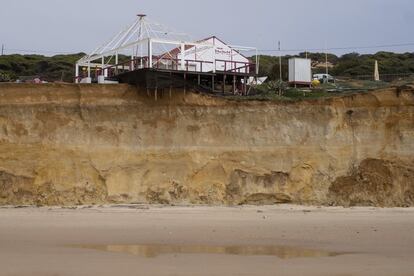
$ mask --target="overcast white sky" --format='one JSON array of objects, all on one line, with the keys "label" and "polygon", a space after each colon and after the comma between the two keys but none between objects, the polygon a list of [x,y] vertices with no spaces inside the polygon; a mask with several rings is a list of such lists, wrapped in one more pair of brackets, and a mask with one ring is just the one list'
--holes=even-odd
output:
[{"label": "overcast white sky", "polygon": [[[137,13],[145,13],[155,20],[189,34],[196,39],[215,35],[232,44],[254,46],[263,49],[275,49],[278,40],[282,40],[282,49],[316,49],[325,48],[325,42],[329,48],[338,47],[384,45],[414,43],[414,0],[203,0],[28,0],[0,0],[0,44],[5,44],[6,49],[24,49],[45,52],[88,52],[106,41],[127,25],[133,21]],[[390,47],[378,49],[358,49],[357,52],[375,52],[381,50],[388,50],[400,52],[414,52],[414,45],[402,47]],[[331,51],[340,54],[353,50],[333,50]]]}]

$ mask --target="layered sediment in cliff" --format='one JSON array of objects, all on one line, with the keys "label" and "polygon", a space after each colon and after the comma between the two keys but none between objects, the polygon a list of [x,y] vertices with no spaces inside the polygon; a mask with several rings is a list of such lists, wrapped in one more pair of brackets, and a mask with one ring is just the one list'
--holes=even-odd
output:
[{"label": "layered sediment in cliff", "polygon": [[234,101],[178,91],[158,95],[157,101],[145,91],[127,85],[16,85],[0,84],[0,204],[71,205],[76,204],[129,203],[204,204],[264,204],[285,203],[396,206],[414,206],[414,94],[411,88],[385,90],[336,98],[291,103],[258,101]]}]

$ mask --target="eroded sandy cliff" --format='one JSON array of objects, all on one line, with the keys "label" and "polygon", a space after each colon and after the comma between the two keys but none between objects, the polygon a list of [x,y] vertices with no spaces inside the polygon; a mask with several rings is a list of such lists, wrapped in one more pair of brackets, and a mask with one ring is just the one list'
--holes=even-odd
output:
[{"label": "eroded sandy cliff", "polygon": [[51,205],[118,203],[166,203],[225,204],[290,202],[308,204],[372,205],[385,206],[414,206],[414,94],[412,89],[391,89],[340,98],[294,103],[243,101],[232,101],[176,91],[169,97],[168,92],[155,102],[154,97],[129,86],[67,85],[16,85],[0,84],[0,204],[28,204]]}]

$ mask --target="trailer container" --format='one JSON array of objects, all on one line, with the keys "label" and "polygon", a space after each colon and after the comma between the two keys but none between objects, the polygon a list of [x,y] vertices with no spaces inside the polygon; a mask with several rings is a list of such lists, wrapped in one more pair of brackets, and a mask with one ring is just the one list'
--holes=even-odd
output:
[{"label": "trailer container", "polygon": [[290,59],[289,60],[289,83],[292,85],[307,85],[305,86],[311,85],[312,80],[311,61],[310,59],[298,58],[292,58]]}]

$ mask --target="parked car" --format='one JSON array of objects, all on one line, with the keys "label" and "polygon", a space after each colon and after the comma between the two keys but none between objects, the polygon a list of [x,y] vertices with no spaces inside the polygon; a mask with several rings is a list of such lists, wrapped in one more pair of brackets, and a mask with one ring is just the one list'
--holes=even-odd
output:
[{"label": "parked car", "polygon": [[314,74],[313,77],[314,80],[318,80],[321,83],[333,83],[335,82],[335,78],[329,74]]}]

